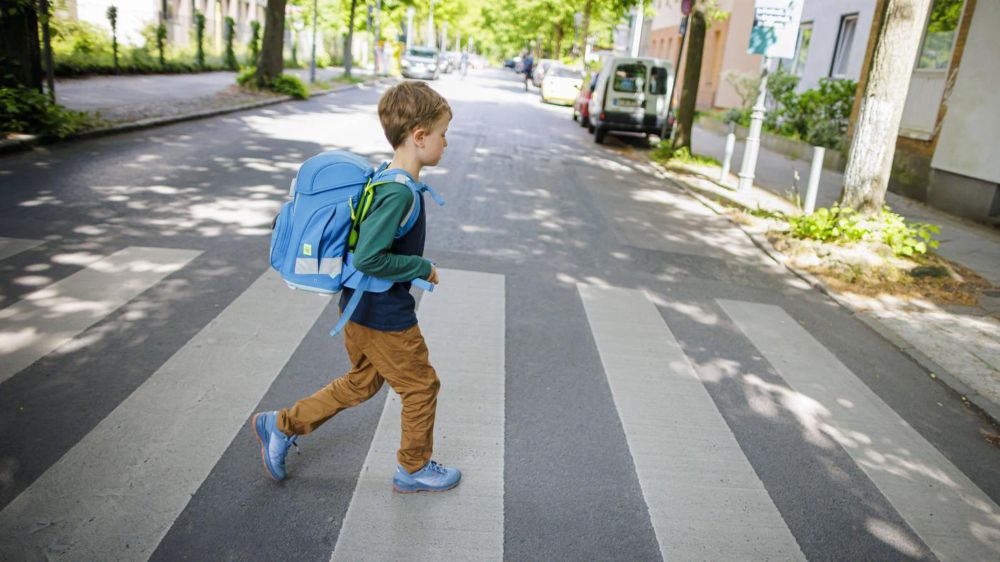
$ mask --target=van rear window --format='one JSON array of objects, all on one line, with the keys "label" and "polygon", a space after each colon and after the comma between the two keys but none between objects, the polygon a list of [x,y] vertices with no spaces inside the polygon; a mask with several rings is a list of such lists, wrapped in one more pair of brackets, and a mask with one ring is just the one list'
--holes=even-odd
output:
[{"label": "van rear window", "polygon": [[650,78],[649,93],[655,95],[665,95],[667,92],[667,88],[668,70],[663,67],[653,67],[650,74]]},{"label": "van rear window", "polygon": [[615,69],[613,76],[613,89],[618,92],[635,93],[643,91],[646,78],[646,67],[640,63],[619,64]]}]

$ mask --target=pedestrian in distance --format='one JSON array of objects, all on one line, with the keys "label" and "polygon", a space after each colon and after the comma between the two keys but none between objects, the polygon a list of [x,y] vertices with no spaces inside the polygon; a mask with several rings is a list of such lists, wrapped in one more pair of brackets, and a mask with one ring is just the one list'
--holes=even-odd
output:
[{"label": "pedestrian in distance", "polygon": [[532,56],[529,51],[525,56],[523,60],[523,69],[525,82],[524,84],[526,93],[528,91],[532,76],[533,72],[533,68],[534,62]]},{"label": "pedestrian in distance", "polygon": [[[386,381],[402,398],[401,439],[393,485],[396,492],[445,491],[457,486],[462,475],[458,469],[443,466],[432,459],[434,422],[440,381],[428,358],[428,350],[417,322],[414,297],[410,294],[410,281],[420,278],[436,285],[440,281],[435,265],[423,257],[426,223],[423,204],[412,229],[398,239],[394,235],[414,203],[414,195],[404,183],[387,183],[378,186],[368,212],[361,221],[354,257],[355,267],[364,274],[395,282],[388,291],[381,293],[365,292],[344,329],[344,341],[352,366],[346,374],[286,409],[257,413],[252,420],[260,444],[263,463],[268,474],[277,481],[286,478],[285,459],[289,449],[301,435],[309,434],[342,410],[360,404],[375,395]],[[438,165],[447,144],[445,134],[453,114],[446,100],[423,82],[405,81],[387,90],[378,103],[379,120],[395,154],[387,170],[404,174],[417,183],[423,167]],[[343,288],[339,306],[342,314],[354,291]]]}]

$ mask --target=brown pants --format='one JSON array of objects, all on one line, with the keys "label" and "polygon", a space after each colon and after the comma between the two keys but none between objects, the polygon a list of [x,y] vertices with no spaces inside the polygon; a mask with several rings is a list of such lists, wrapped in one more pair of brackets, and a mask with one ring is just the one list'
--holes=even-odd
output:
[{"label": "brown pants", "polygon": [[400,395],[402,403],[400,448],[397,454],[398,464],[411,473],[423,467],[431,459],[436,403],[440,382],[428,359],[428,350],[418,326],[396,332],[382,332],[349,321],[344,328],[345,346],[353,366],[349,372],[307,398],[297,401],[292,408],[278,412],[277,427],[287,435],[300,435],[309,433],[342,410],[362,403],[377,393],[385,380]]}]

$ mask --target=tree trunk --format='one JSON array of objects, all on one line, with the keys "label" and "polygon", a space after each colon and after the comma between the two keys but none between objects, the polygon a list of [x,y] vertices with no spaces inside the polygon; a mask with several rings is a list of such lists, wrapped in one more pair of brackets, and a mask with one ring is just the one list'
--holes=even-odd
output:
[{"label": "tree trunk", "polygon": [[687,33],[689,37],[685,62],[682,89],[677,112],[676,129],[672,144],[673,149],[686,148],[691,151],[691,140],[704,47],[706,30],[706,22],[704,13],[701,8],[696,8],[691,11]]},{"label": "tree trunk", "polygon": [[43,78],[37,14],[33,5],[11,0],[0,0],[0,65],[4,70],[0,74],[0,86],[22,86],[41,91]]},{"label": "tree trunk", "polygon": [[580,33],[581,35],[579,39],[580,43],[580,55],[584,63],[584,67],[586,67],[586,46],[590,23],[593,0],[586,0],[583,15]]},{"label": "tree trunk", "polygon": [[268,0],[266,9],[263,41],[257,64],[256,79],[258,87],[265,88],[274,79],[281,75],[283,68],[283,41],[286,0]]},{"label": "tree trunk", "polygon": [[354,25],[357,0],[352,0],[351,5],[347,35],[345,39],[344,54],[343,58],[345,71],[344,76],[351,77],[353,61],[352,49]]},{"label": "tree trunk", "polygon": [[842,205],[869,216],[879,213],[883,205],[892,165],[897,137],[915,59],[918,51],[931,0],[886,0],[875,17],[881,20],[864,91],[862,95],[844,176],[844,187],[841,197]]},{"label": "tree trunk", "polygon": [[552,58],[559,59],[561,58],[562,41],[563,43],[564,33],[563,26],[560,24],[556,26],[555,56]]}]

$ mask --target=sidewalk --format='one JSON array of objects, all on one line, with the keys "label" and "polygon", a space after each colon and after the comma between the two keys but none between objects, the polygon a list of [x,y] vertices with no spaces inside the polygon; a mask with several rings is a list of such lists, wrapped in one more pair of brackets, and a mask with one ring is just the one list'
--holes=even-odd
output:
[{"label": "sidewalk", "polygon": [[[57,80],[54,86],[58,103],[70,109],[97,112],[104,118],[112,122],[126,122],[185,113],[248,102],[260,97],[235,89],[237,73],[225,71],[187,74],[167,74],[100,76]],[[342,67],[317,68],[317,80],[327,80],[341,76],[344,72]],[[293,74],[308,83],[310,69],[286,69],[286,73]],[[371,75],[371,70],[355,68],[352,72],[358,76]]]},{"label": "sidewalk", "polygon": [[[941,226],[940,243],[937,253],[976,272],[996,286],[1000,286],[1000,231],[955,217],[902,196],[889,192],[886,196],[886,203],[896,212],[913,221],[935,224]],[[804,199],[810,164],[807,160],[792,160],[761,146],[755,174],[755,184],[783,196],[798,192],[800,197]],[[692,148],[695,153],[711,156],[722,162],[726,137],[696,126],[693,136]],[[828,207],[838,199],[843,183],[843,174],[825,168],[822,172],[816,207]],[[741,167],[744,142],[738,138],[731,168],[733,172],[730,187],[736,187],[736,174]],[[797,170],[799,179],[796,183],[794,174]]]},{"label": "sidewalk", "polygon": [[[984,293],[976,307],[939,305],[921,300],[904,300],[888,295],[871,297],[849,294],[835,294],[824,286],[824,290],[928,370],[932,376],[942,381],[1000,423],[1000,233],[988,227],[968,222],[889,192],[886,204],[910,220],[935,224],[941,227],[939,254],[976,272],[995,287]],[[722,212],[722,205],[789,212],[793,207],[788,200],[777,196],[794,194],[796,190],[795,170],[799,175],[798,185],[803,198],[810,162],[794,160],[761,147],[756,172],[755,187],[744,192],[733,192],[738,180],[734,172],[724,186],[697,176],[667,172],[668,177],[683,184],[702,202]],[[693,152],[723,160],[725,137],[696,126],[693,137]],[[828,206],[838,198],[843,174],[824,169],[816,207]],[[756,243],[784,263],[786,258],[772,248],[760,232],[744,227]],[[738,171],[740,167],[743,143],[738,140],[731,170]],[[786,263],[792,270],[816,284],[823,284]]]},{"label": "sidewalk", "polygon": [[[103,122],[96,128],[74,133],[64,140],[85,138],[142,129],[262,107],[292,100],[291,96],[265,91],[248,90],[236,87],[236,72],[210,72],[212,73],[106,76],[61,80],[56,83],[57,102],[72,109],[99,112]],[[39,144],[54,140],[27,134],[15,134],[6,138],[0,137],[0,154],[29,149]],[[319,84],[319,82],[341,76],[343,68],[317,69],[317,89],[311,91],[311,96],[321,96],[353,88],[364,84]],[[364,85],[382,80],[374,77],[371,70],[358,68],[355,75],[367,79]],[[298,75],[304,82],[308,81],[309,69],[290,69],[285,72]]]}]

